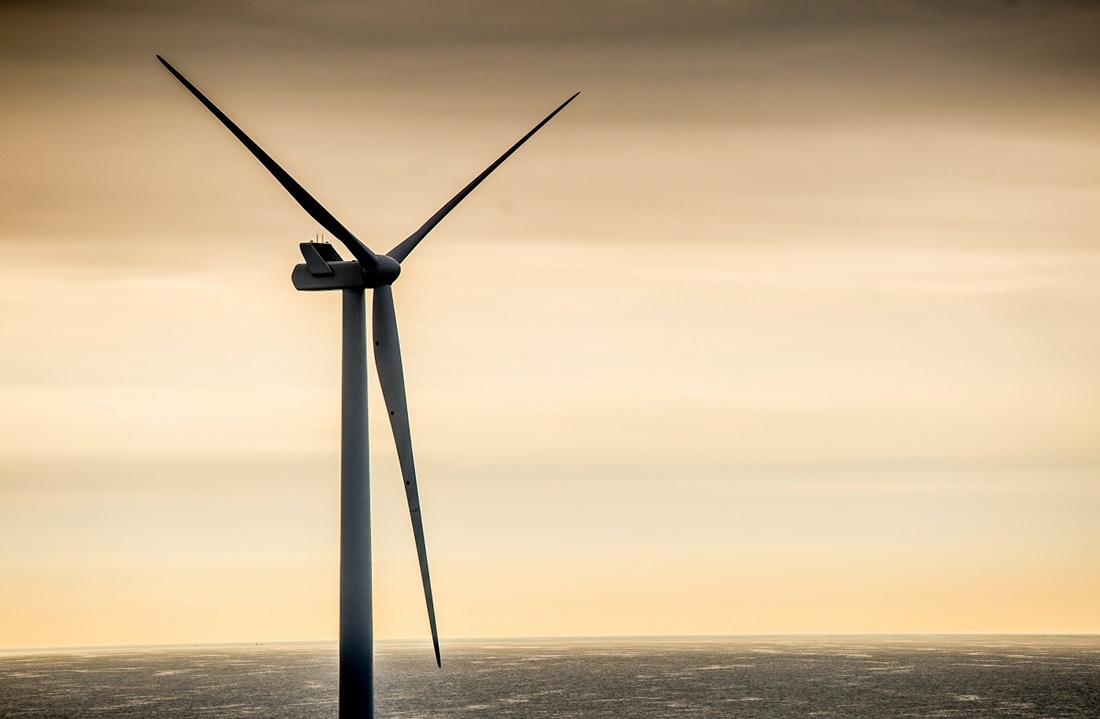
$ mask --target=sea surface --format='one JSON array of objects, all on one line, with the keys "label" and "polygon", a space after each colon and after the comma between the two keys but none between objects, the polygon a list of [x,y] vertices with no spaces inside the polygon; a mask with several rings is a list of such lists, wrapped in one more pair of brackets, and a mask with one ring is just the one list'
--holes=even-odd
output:
[{"label": "sea surface", "polygon": [[[639,718],[700,717],[889,719],[895,717],[1099,718],[1100,714],[1100,637],[924,636],[916,637],[786,637],[469,641],[444,643],[444,668],[437,669],[428,644],[381,643],[377,650],[377,716],[412,719],[422,717],[534,717]],[[337,654],[335,643],[144,648],[0,653],[0,717],[197,717],[336,718]]]}]

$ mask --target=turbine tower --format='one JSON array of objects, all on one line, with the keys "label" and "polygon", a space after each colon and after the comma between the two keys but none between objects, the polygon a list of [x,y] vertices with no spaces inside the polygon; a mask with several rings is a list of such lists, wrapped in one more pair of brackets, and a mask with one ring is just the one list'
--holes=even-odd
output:
[{"label": "turbine tower", "polygon": [[309,242],[299,244],[305,262],[294,267],[291,282],[300,291],[342,290],[343,296],[341,465],[339,685],[339,715],[345,719],[373,718],[373,636],[369,466],[367,419],[365,289],[373,290],[373,327],[375,362],[399,458],[419,563],[436,662],[441,667],[440,652],[413,457],[397,325],[391,286],[401,273],[402,263],[426,235],[481,182],[580,93],[574,94],[547,116],[442,207],[416,231],[385,254],[378,255],[357,238],[202,93],[160,55],[155,57],[244,145],[313,219],[342,243],[354,259],[343,260],[332,245]]}]

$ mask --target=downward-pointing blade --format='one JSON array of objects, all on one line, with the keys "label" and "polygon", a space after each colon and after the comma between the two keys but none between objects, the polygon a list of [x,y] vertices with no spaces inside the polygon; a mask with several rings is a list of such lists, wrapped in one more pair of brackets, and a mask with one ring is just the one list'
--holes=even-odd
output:
[{"label": "downward-pointing blade", "polygon": [[375,269],[378,265],[377,255],[358,239],[331,214],[228,117],[180,73],[162,57],[157,55],[158,59],[180,83],[184,85],[259,161],[289,193],[308,214],[329,232],[343,243],[357,260],[367,269]]},{"label": "downward-pointing blade", "polygon": [[473,180],[428,220],[415,232],[387,253],[392,258],[402,263],[420,241],[451,211],[490,174],[567,105],[577,97],[579,91],[564,102],[517,142],[485,170]]},{"label": "downward-pointing blade", "polygon": [[437,665],[441,666],[440,652],[421,513],[417,487],[397,325],[391,286],[385,285],[374,289],[373,324],[374,350],[379,377],[396,445],[408,503],[425,596],[428,615]]}]

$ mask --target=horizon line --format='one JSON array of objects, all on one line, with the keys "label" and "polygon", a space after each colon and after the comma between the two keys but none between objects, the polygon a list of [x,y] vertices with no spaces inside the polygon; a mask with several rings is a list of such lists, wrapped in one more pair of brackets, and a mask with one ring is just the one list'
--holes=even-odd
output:
[{"label": "horizon line", "polygon": [[[441,643],[468,642],[575,641],[618,640],[699,640],[832,637],[837,638],[909,638],[932,637],[957,638],[999,637],[1010,638],[1100,638],[1100,632],[831,632],[795,632],[789,633],[689,634],[580,635],[552,635],[457,637],[441,639]],[[339,644],[337,638],[325,639],[279,640],[248,640],[213,642],[174,642],[164,643],[101,645],[55,645],[24,647],[0,647],[0,654],[10,654],[40,652],[112,651],[143,649],[202,648]],[[395,638],[375,639],[376,644],[429,643],[431,638]]]}]

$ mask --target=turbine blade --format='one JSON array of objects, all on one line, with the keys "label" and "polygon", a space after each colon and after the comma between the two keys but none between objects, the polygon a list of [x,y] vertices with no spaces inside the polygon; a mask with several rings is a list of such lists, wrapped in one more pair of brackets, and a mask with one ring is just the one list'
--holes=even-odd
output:
[{"label": "turbine blade", "polygon": [[387,253],[392,258],[402,263],[412,251],[426,235],[491,173],[566,106],[581,93],[577,92],[564,102],[517,142],[464,188],[429,219],[415,232]]},{"label": "turbine blade", "polygon": [[425,596],[430,627],[437,665],[441,666],[440,652],[426,550],[423,525],[417,487],[397,325],[391,285],[383,285],[374,290],[373,323],[374,348],[378,373],[397,449],[410,514]]},{"label": "turbine blade", "polygon": [[356,259],[367,269],[375,269],[378,265],[378,256],[347,229],[229,118],[180,73],[162,57],[157,55],[158,59],[180,83],[184,85],[257,159],[289,193],[308,214],[330,233],[342,242]]}]

